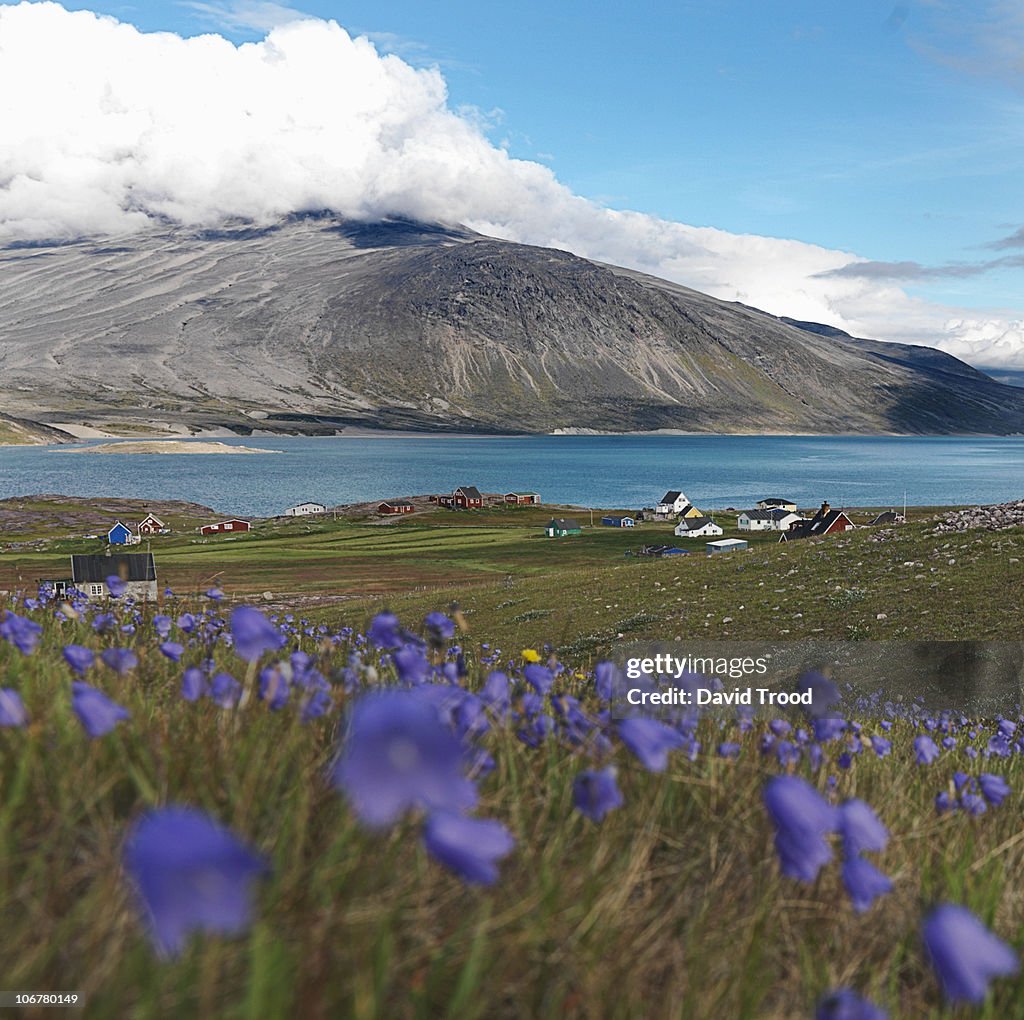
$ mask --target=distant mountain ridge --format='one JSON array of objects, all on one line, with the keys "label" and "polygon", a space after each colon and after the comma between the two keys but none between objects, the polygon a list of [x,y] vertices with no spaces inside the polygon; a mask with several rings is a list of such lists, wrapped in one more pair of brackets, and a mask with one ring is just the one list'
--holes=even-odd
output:
[{"label": "distant mountain ridge", "polygon": [[196,428],[320,433],[344,426],[460,431],[546,432],[558,429],[859,433],[1024,433],[1024,393],[934,349],[856,339],[821,325],[785,320],[642,274],[557,251],[497,240],[457,227],[398,220],[356,224],[321,215],[294,216],[268,228],[241,224],[201,232],[167,224],[130,237],[0,249],[0,410],[37,421],[164,422]]}]

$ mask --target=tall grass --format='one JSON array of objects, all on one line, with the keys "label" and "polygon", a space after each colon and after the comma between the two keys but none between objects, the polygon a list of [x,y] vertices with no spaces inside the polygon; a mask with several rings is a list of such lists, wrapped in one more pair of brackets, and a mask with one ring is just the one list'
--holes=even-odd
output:
[{"label": "tall grass", "polygon": [[[616,742],[608,760],[617,766],[625,805],[595,825],[573,810],[572,781],[590,762],[588,745],[573,747],[552,738],[533,749],[517,738],[515,723],[495,724],[482,741],[497,765],[482,781],[479,814],[504,822],[518,840],[493,889],[468,887],[426,855],[415,817],[380,835],[362,829],[328,778],[350,696],[334,684],[335,711],[305,724],[291,707],[273,713],[255,696],[233,711],[180,699],[181,668],[210,651],[198,645],[177,665],[160,655],[147,618],[134,634],[93,632],[87,620],[58,620],[45,608],[31,615],[45,626],[39,647],[29,656],[0,641],[0,685],[20,691],[32,721],[26,729],[0,728],[0,987],[11,990],[78,990],[90,1016],[272,1018],[535,1017],[793,1018],[808,1015],[827,990],[849,984],[902,1018],[948,1015],[920,943],[920,919],[931,903],[949,900],[967,905],[1004,938],[1024,945],[1024,847],[1019,794],[1024,778],[1019,756],[984,763],[966,758],[967,738],[929,767],[915,764],[908,721],[893,724],[891,756],[857,753],[846,770],[835,764],[846,743],[827,743],[823,768],[790,767],[835,800],[860,796],[874,808],[894,837],[876,862],[895,881],[894,891],[861,916],[852,911],[833,865],[809,887],[781,877],[761,796],[765,780],[782,769],[759,749],[764,730],[703,720],[697,734],[705,748],[693,762],[677,753],[664,774],[649,774]],[[127,827],[148,807],[171,803],[200,806],[268,856],[273,873],[260,887],[255,923],[242,938],[197,935],[179,960],[163,961],[153,953],[120,861]],[[124,677],[100,666],[87,679],[131,711],[131,719],[103,738],[88,739],[70,707],[71,673],[60,651],[65,644],[134,646],[140,665]],[[934,799],[957,768],[975,775],[986,768],[1005,774],[1015,792],[1003,805],[978,816],[936,813]],[[970,1015],[994,1018],[1022,1015],[1024,978],[1000,980],[986,1006]],[[316,655],[335,681],[352,648],[298,631],[293,643]],[[592,678],[566,671],[555,684],[597,712]],[[212,649],[218,664],[252,683],[244,664],[218,642]],[[713,749],[727,738],[742,744],[737,760],[718,758]],[[470,657],[469,687],[480,684],[484,670]],[[882,731],[865,718],[864,735]]]}]

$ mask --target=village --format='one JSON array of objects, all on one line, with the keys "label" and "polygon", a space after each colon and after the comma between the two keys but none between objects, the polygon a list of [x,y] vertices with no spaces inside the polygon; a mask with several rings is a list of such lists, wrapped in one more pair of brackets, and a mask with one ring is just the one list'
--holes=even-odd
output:
[{"label": "village", "polygon": [[[633,512],[586,511],[588,516],[552,516],[539,526],[539,533],[548,539],[567,540],[608,528],[647,539],[624,547],[619,543],[607,550],[613,555],[650,558],[682,557],[701,552],[708,556],[741,553],[767,541],[790,542],[803,539],[819,539],[859,528],[904,523],[905,514],[889,509],[856,523],[847,510],[833,508],[826,500],[812,513],[800,514],[796,502],[783,497],[764,497],[752,509],[702,511],[680,490],[669,490],[652,505]],[[438,513],[451,513],[454,521],[467,523],[489,514],[532,508],[534,517],[544,508],[540,493],[529,489],[487,494],[474,485],[461,485],[449,492],[333,507],[313,500],[296,503],[270,518],[226,517],[195,524],[189,545],[231,541],[290,521],[347,520],[379,525],[423,518],[436,522]],[[60,597],[74,589],[92,600],[109,598],[112,583],[118,592],[143,600],[158,600],[160,593],[155,552],[175,531],[157,513],[148,512],[136,524],[116,518],[104,534],[87,534],[81,539],[100,544],[87,551],[69,553],[69,574],[38,579]],[[501,520],[529,527],[522,515]]]}]

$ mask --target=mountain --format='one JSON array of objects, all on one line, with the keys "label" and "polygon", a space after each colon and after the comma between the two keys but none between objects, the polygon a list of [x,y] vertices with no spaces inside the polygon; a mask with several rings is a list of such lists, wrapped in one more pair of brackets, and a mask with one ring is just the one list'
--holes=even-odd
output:
[{"label": "mountain", "polygon": [[0,445],[50,445],[73,441],[73,437],[64,431],[34,422],[0,413]]},{"label": "mountain", "polygon": [[0,251],[0,410],[43,422],[127,426],[156,422],[176,427],[323,433],[343,426],[543,433],[558,429],[820,432],[1024,433],[1024,394],[936,350],[857,339],[813,324],[794,323],[642,274],[556,251],[497,240],[460,228],[393,220],[365,225],[318,214],[292,217],[274,226],[231,225],[205,232],[167,225],[115,240],[10,246]]}]

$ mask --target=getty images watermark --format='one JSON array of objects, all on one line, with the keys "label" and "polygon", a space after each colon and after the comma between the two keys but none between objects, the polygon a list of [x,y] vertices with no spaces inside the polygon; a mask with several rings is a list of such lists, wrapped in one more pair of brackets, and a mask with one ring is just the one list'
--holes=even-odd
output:
[{"label": "getty images watermark", "polygon": [[620,645],[612,657],[618,668],[611,693],[612,714],[619,719],[639,714],[679,718],[700,714],[743,712],[753,714],[792,710],[813,716],[842,713],[854,708],[862,715],[885,714],[894,703],[990,715],[1017,713],[1024,698],[1024,642],[988,641],[806,641],[786,642],[714,641],[698,642],[640,642]]},{"label": "getty images watermark", "polygon": [[[814,685],[807,685],[804,690],[790,691],[767,687],[739,686],[726,689],[721,678],[740,679],[751,675],[768,676],[771,660],[771,655],[737,657],[688,655],[681,658],[669,653],[657,653],[650,657],[628,657],[625,663],[626,679],[632,681],[644,679],[649,681],[666,680],[672,682],[663,689],[650,690],[640,686],[629,686],[625,693],[626,704],[637,706],[698,706],[702,707],[755,706],[814,706]],[[687,678],[693,678],[689,684],[682,681]]]}]

